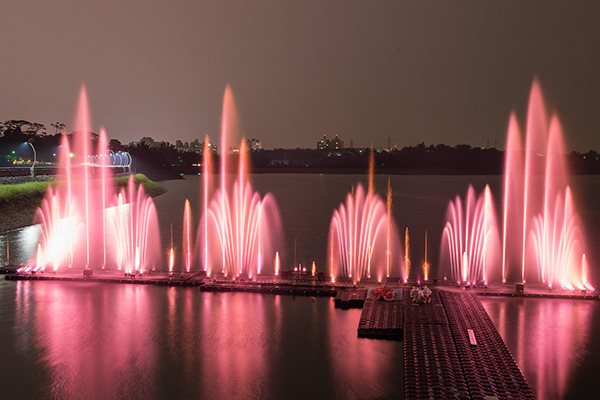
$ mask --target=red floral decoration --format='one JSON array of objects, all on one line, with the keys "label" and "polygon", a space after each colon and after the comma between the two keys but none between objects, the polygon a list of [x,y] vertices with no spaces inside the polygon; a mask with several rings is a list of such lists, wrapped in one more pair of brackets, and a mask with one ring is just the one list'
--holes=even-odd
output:
[{"label": "red floral decoration", "polygon": [[380,299],[385,300],[391,301],[389,300],[394,300],[395,296],[395,292],[394,290],[390,288],[385,287],[383,288],[377,288],[373,290],[373,294],[372,297],[375,301]]}]

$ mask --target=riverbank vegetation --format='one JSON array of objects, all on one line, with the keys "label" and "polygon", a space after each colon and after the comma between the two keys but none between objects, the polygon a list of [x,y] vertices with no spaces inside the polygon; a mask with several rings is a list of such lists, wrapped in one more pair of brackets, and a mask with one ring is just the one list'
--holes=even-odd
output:
[{"label": "riverbank vegetation", "polygon": [[[62,184],[57,180],[45,181],[29,182],[17,184],[0,184],[0,231],[5,231],[26,226],[32,223],[36,210],[40,206],[49,186],[56,186]],[[154,197],[162,194],[167,191],[164,187],[149,179],[144,174],[135,174],[134,179],[136,187],[141,185],[149,196]],[[127,187],[129,176],[123,176],[114,179],[116,190]]]}]

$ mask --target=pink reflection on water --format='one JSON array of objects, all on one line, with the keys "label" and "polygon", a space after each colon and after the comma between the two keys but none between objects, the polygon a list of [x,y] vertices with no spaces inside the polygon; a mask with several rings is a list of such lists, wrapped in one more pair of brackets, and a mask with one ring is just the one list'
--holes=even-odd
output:
[{"label": "pink reflection on water", "polygon": [[[268,361],[269,355],[276,354],[279,343],[272,341],[271,332],[273,328],[269,322],[264,302],[272,302],[274,298],[241,293],[203,296],[203,321],[201,327],[203,340],[211,344],[202,348],[202,387],[208,398],[241,398],[245,399],[262,398],[269,391],[267,387],[271,373]],[[280,310],[276,308],[276,315],[280,315]]]},{"label": "pink reflection on water", "polygon": [[[48,369],[48,391],[52,398],[117,398],[125,394],[135,398],[152,398],[155,391],[154,379],[157,363],[155,347],[148,344],[153,334],[156,311],[145,287],[130,285],[112,291],[110,287],[93,284],[72,285],[50,282],[44,282],[31,289],[34,307],[33,329],[35,337],[34,345],[43,353],[42,362]],[[97,308],[112,309],[112,313],[98,313],[89,311]],[[121,307],[107,307],[112,303],[119,303]],[[110,337],[98,337],[107,332],[111,332]]]},{"label": "pink reflection on water", "polygon": [[[389,377],[388,372],[392,369],[394,355],[402,353],[402,343],[383,340],[365,339],[357,338],[356,330],[357,322],[360,317],[361,310],[356,309],[346,310],[335,310],[333,301],[328,309],[329,315],[327,319],[328,324],[329,355],[332,365],[337,397],[349,399],[377,398],[384,397],[394,390],[390,382],[398,383],[402,379],[398,376]],[[398,346],[396,351],[390,350],[390,344]]]},{"label": "pink reflection on water", "polygon": [[482,302],[514,356],[516,361],[538,399],[565,398],[577,369],[582,366],[590,344],[590,328],[594,304],[588,301],[535,299],[482,299]]}]

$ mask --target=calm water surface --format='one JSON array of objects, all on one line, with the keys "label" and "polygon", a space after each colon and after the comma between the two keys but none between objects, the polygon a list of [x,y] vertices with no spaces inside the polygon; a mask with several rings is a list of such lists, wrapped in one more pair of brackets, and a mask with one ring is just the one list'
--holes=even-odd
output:
[{"label": "calm water surface", "polygon": [[333,299],[236,293],[205,293],[193,288],[170,288],[135,285],[53,282],[2,282],[0,288],[0,335],[4,344],[0,347],[0,375],[3,379],[0,397],[5,399],[22,398],[99,399],[124,398],[214,399],[311,398],[400,398],[403,392],[402,369],[402,342],[357,339],[356,332],[360,310],[334,310]]},{"label": "calm water surface", "polygon": [[[232,293],[202,293],[194,289],[53,282],[0,282],[0,376],[4,377],[0,398],[400,398],[403,392],[402,369],[402,343],[356,338],[360,310],[335,310],[331,299]],[[597,302],[553,300],[493,298],[482,301],[539,399],[598,398],[600,382],[595,376],[600,369],[600,306]],[[307,266],[315,260],[318,270],[324,270],[328,229],[332,212],[357,182],[367,183],[364,175],[253,175],[253,185],[262,194],[271,191],[279,201],[286,244],[281,251],[284,267],[291,268],[294,260]],[[393,213],[399,228],[410,227],[412,265],[423,263],[424,234],[427,229],[432,276],[442,276],[436,265],[447,203],[458,194],[464,195],[470,182],[478,192],[489,183],[499,205],[501,176],[390,176],[393,189]],[[196,225],[200,217],[202,193],[200,177],[193,176],[180,180],[162,182],[169,193],[155,198],[164,250],[164,266],[173,223],[174,243],[181,243],[184,200],[190,200]],[[572,177],[575,196],[588,238],[593,282],[599,282],[597,263],[600,253],[595,243],[600,243],[600,176]],[[35,250],[39,234],[34,228],[0,234],[0,257],[5,260],[8,237],[13,262],[26,262]],[[376,191],[385,194],[388,176],[375,176]]]}]

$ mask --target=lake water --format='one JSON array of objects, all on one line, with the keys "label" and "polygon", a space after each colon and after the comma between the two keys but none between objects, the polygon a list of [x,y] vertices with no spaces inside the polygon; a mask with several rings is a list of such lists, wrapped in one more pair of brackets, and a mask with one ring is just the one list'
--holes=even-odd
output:
[{"label": "lake water", "polygon": [[[194,289],[50,282],[0,282],[0,373],[3,378],[2,398],[282,398],[400,398],[403,392],[402,369],[402,343],[356,338],[356,331],[360,310],[334,310],[332,299],[233,293],[202,293]],[[538,398],[594,398],[600,391],[600,383],[593,376],[600,368],[600,308],[597,302],[585,301],[518,299],[482,299],[485,306]],[[328,230],[332,212],[359,181],[366,185],[366,175],[335,175],[267,174],[252,176],[254,187],[262,194],[272,191],[279,203],[285,236],[284,265],[292,267],[296,247],[296,261],[308,267],[315,260],[318,270],[324,271]],[[437,270],[441,233],[448,201],[465,193],[469,183],[479,192],[489,183],[498,204],[501,184],[500,176],[390,176],[393,193],[393,214],[399,228],[410,227],[412,265],[423,263],[424,236],[427,229],[432,277],[440,277],[446,272]],[[185,179],[161,182],[169,191],[156,199],[164,252],[164,266],[173,223],[174,243],[181,243],[184,200],[190,199],[196,224],[200,216],[201,182],[197,175]],[[600,213],[597,201],[600,190],[600,176],[578,176],[571,179],[590,245],[591,282],[600,282],[595,260],[600,259]],[[38,235],[33,228],[0,234],[0,258],[5,259],[7,237],[13,263],[26,262],[35,250]],[[385,196],[388,176],[375,176],[376,190]]]}]

